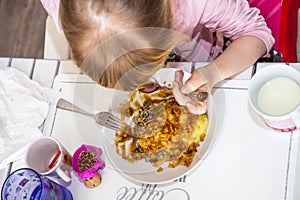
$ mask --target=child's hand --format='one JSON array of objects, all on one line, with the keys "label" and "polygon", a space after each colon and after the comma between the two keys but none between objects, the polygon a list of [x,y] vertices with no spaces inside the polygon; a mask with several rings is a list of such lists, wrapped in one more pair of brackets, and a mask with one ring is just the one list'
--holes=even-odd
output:
[{"label": "child's hand", "polygon": [[190,78],[183,84],[182,80],[184,73],[180,70],[175,72],[174,86],[173,91],[175,98],[180,105],[185,106],[194,114],[202,114],[206,112],[208,104],[208,100],[204,101],[205,102],[195,100],[190,98],[185,95],[195,91],[200,92],[206,92],[210,95],[212,87],[223,78],[220,75],[219,70],[215,63],[216,62],[212,62],[207,65],[199,68],[193,72]]},{"label": "child's hand", "polygon": [[[186,106],[189,110],[191,113],[198,114],[202,114],[206,112],[208,104],[208,100],[202,101],[198,101],[187,96],[182,92],[183,82],[182,80],[184,75],[182,70],[179,70],[175,72],[175,77],[173,85],[173,90],[174,96],[177,102],[182,106]],[[189,90],[191,92],[196,90],[198,91],[210,93],[206,83],[203,81],[206,81],[197,76],[198,73],[194,73],[189,79],[191,83],[193,82],[197,83],[193,85],[187,84],[189,85],[185,85],[185,87],[190,87]]]}]

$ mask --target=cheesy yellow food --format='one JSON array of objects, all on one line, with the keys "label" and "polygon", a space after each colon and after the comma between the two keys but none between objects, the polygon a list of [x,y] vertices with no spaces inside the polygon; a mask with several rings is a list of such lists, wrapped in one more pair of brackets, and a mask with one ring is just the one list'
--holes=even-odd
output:
[{"label": "cheesy yellow food", "polygon": [[143,159],[151,163],[161,171],[163,164],[167,164],[169,168],[173,168],[179,165],[189,167],[197,151],[197,148],[205,138],[208,125],[208,118],[206,114],[200,115],[191,114],[186,107],[178,105],[174,97],[171,89],[166,86],[161,89],[149,94],[141,92],[137,89],[130,93],[129,98],[121,107],[121,119],[123,123],[121,130],[116,132],[115,146],[118,154],[130,162],[135,162]]}]

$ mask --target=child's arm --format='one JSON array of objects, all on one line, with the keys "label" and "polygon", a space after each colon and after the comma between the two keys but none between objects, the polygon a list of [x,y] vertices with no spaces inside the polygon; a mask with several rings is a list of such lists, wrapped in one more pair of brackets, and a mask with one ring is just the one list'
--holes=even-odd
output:
[{"label": "child's arm", "polygon": [[179,104],[187,106],[189,110],[193,113],[197,114],[201,114],[205,113],[207,108],[208,102],[196,102],[191,99],[186,97],[184,94],[189,93],[196,90],[200,91],[204,91],[210,93],[211,88],[218,82],[227,78],[247,68],[253,64],[258,58],[265,54],[267,49],[263,41],[256,37],[252,36],[243,36],[233,41],[229,46],[223,53],[212,62],[205,66],[198,69],[193,72],[191,77],[187,81],[183,86],[182,80],[182,76],[176,72],[175,77],[173,92],[176,99]]},{"label": "child's arm", "polygon": [[[218,82],[235,74],[244,70],[254,64],[257,59],[267,53],[271,48],[274,43],[274,39],[271,34],[271,32],[263,18],[259,14],[258,10],[250,8],[246,1],[229,0],[225,1],[220,0],[210,1],[207,0],[204,8],[202,5],[202,14],[199,14],[201,23],[211,30],[222,32],[233,41],[222,54],[206,66],[195,71],[193,73],[190,79],[183,85],[178,74],[175,78],[174,91],[173,89],[174,95],[179,104],[188,106],[189,110],[195,113],[205,113],[207,105],[200,102],[194,102],[187,99],[183,93],[189,93],[195,90],[210,91],[213,86]],[[199,9],[201,4],[199,3]]]},{"label": "child's arm", "polygon": [[49,15],[53,20],[57,29],[59,32],[59,33],[63,34],[63,32],[59,19],[59,8],[60,0],[40,0],[43,6]]}]

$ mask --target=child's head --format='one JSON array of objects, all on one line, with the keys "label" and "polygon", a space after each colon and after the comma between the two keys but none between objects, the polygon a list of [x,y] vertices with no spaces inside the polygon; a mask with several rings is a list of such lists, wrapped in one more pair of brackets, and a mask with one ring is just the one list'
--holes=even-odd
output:
[{"label": "child's head", "polygon": [[[60,9],[60,17],[62,26],[66,37],[70,45],[72,58],[79,67],[101,85],[107,87],[120,87],[123,89],[132,89],[155,73],[164,63],[170,52],[177,45],[179,41],[186,38],[181,35],[172,34],[170,30],[172,18],[171,9],[169,0],[73,0],[61,0]],[[130,70],[133,73],[119,83],[120,79],[125,77]]]}]

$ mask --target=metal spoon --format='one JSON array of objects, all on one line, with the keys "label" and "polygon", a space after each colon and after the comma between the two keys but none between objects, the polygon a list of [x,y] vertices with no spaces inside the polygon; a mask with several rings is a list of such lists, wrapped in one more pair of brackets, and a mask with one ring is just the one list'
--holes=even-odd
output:
[{"label": "metal spoon", "polygon": [[[140,86],[139,86],[138,90],[141,92],[146,93],[151,93],[157,90],[165,88],[159,84],[156,80],[157,79],[151,78],[151,81]],[[195,91],[185,95],[195,100],[204,102],[207,98],[208,97],[208,93],[206,92],[199,92]],[[171,88],[167,88],[170,89],[171,91]]]}]

